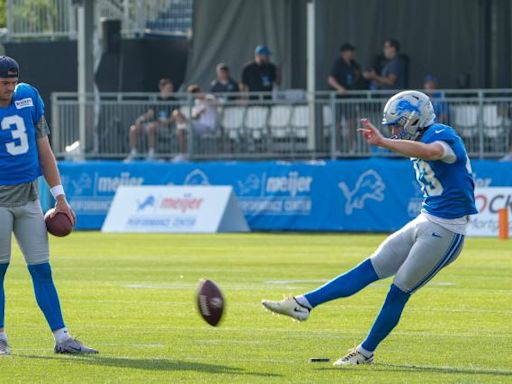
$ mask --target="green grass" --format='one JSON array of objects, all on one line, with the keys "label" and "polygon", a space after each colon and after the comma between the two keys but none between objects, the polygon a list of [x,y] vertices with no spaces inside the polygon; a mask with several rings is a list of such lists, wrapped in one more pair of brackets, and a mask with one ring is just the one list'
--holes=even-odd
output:
[{"label": "green grass", "polygon": [[[7,328],[14,355],[0,359],[0,383],[7,383],[254,383],[512,383],[512,243],[490,239],[468,239],[460,258],[412,297],[397,328],[379,347],[374,366],[334,369],[328,364],[309,364],[308,357],[337,358],[364,338],[386,294],[390,281],[379,282],[350,298],[329,303],[316,309],[307,323],[295,323],[284,317],[271,316],[260,307],[261,298],[281,298],[283,294],[305,292],[354,265],[370,254],[385,236],[379,235],[250,234],[246,235],[109,235],[97,233],[76,233],[65,239],[52,238],[52,264],[67,324],[71,332],[101,351],[100,355],[88,357],[60,356],[52,354],[53,340],[33,297],[30,279],[17,247],[6,280],[7,302]],[[227,300],[227,312],[221,327],[210,327],[197,315],[194,299],[196,283],[202,277],[213,279],[222,287]]]}]

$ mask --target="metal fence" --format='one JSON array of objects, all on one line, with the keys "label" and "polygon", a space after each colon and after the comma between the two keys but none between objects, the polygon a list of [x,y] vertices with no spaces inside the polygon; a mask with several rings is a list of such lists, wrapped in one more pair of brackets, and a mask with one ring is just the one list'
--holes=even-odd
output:
[{"label": "metal fence", "polygon": [[[383,92],[355,92],[340,99],[333,93],[322,92],[311,94],[300,91],[258,96],[239,94],[220,95],[217,99],[216,106],[218,116],[215,128],[206,135],[195,132],[190,116],[195,102],[190,95],[179,94],[173,103],[158,101],[157,94],[137,93],[87,95],[80,102],[77,93],[55,93],[52,97],[52,138],[54,150],[59,157],[112,158],[124,158],[129,152],[128,136],[130,127],[138,117],[149,109],[178,109],[188,120],[185,148],[179,146],[180,140],[176,124],[161,126],[157,131],[157,155],[163,159],[170,159],[181,153],[191,159],[267,159],[271,158],[292,159],[306,159],[381,156],[393,156],[389,152],[369,147],[356,131],[360,118],[367,117],[379,126],[384,104],[390,94]],[[512,90],[465,90],[440,92],[432,99],[440,121],[454,127],[462,137],[471,156],[481,158],[496,158],[507,154],[512,148]],[[147,151],[147,135],[142,132],[138,146],[139,153]],[[383,134],[390,135],[386,128],[382,126]]]},{"label": "metal fence", "polygon": [[[122,32],[125,37],[139,36],[145,33],[151,33],[168,34],[180,36],[187,36],[191,35],[193,0],[96,0],[96,19],[104,18],[113,18],[122,20]],[[7,0],[6,6],[7,26],[6,39],[10,40],[17,39],[55,39],[62,38],[77,39],[77,21],[76,6],[72,0]]]}]

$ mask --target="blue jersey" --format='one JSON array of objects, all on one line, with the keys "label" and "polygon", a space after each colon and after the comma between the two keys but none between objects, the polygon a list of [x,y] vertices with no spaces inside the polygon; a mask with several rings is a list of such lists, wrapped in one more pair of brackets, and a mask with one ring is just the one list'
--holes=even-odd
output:
[{"label": "blue jersey", "polygon": [[421,138],[421,143],[432,143],[438,141],[442,141],[448,144],[456,155],[456,161],[450,164],[440,160],[430,161],[418,159],[412,159],[416,173],[416,177],[422,189],[424,200],[422,207],[425,212],[434,216],[446,219],[453,219],[478,213],[475,205],[474,184],[470,162],[462,140],[451,127],[441,124],[434,124],[428,128]]},{"label": "blue jersey", "polygon": [[44,115],[44,104],[37,90],[28,84],[21,83],[16,86],[10,106],[4,107],[0,107],[0,185],[10,185],[30,182],[34,180],[42,174],[39,162],[39,157],[36,139],[36,128],[37,124]]}]

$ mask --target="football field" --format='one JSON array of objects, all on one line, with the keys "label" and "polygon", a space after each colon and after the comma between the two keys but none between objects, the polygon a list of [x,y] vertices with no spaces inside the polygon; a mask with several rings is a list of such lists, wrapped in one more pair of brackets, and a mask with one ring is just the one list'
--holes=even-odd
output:
[{"label": "football field", "polygon": [[[280,299],[283,295],[304,293],[356,264],[372,252],[386,235],[308,234],[186,235],[120,235],[78,232],[66,238],[51,238],[53,274],[60,294],[66,322],[71,332],[86,344],[101,350],[99,355],[84,357],[53,355],[53,340],[42,315],[36,305],[28,272],[16,245],[6,279],[7,312],[6,325],[13,354],[0,359],[0,383],[329,383],[512,383],[512,243],[491,239],[467,239],[464,251],[457,261],[439,274],[411,298],[398,326],[377,351],[375,365],[336,369],[329,363],[308,363],[309,357],[327,357],[334,361],[364,338],[386,295],[390,280],[375,283],[352,297],[328,303],[314,310],[308,322],[298,323],[282,316],[274,316],[262,310],[261,298]],[[203,276],[216,281],[224,291],[228,310],[220,327],[210,327],[198,315],[194,299],[196,284]]]}]

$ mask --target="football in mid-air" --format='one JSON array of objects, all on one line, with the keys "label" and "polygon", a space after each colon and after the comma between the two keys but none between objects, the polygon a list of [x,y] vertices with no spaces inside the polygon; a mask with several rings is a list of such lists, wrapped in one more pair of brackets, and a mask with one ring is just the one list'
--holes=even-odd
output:
[{"label": "football in mid-air", "polygon": [[51,217],[51,214],[54,212],[55,208],[51,208],[45,213],[44,218],[47,229],[48,232],[53,235],[59,237],[63,237],[69,235],[73,229],[73,225],[71,221],[67,215],[59,211],[55,216]]},{"label": "football in mid-air", "polygon": [[197,305],[200,314],[207,323],[213,326],[218,325],[223,316],[225,305],[225,301],[222,293],[220,289],[213,281],[206,279],[201,279],[199,283],[197,291]]}]

